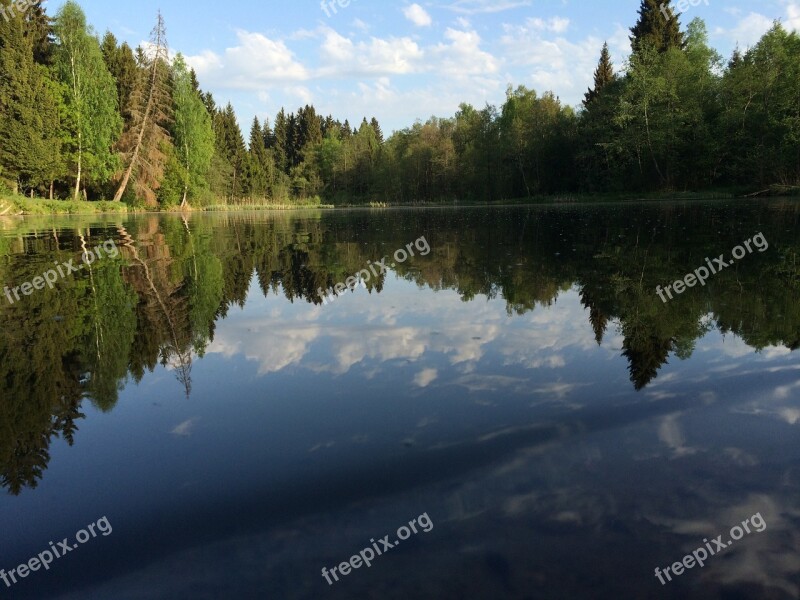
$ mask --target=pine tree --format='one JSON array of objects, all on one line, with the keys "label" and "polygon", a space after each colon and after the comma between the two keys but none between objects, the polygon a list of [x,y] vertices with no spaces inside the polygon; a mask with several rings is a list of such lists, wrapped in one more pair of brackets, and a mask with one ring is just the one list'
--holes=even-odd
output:
[{"label": "pine tree", "polygon": [[85,14],[75,2],[68,0],[59,11],[56,17],[54,29],[58,43],[54,54],[54,70],[64,89],[64,102],[68,118],[65,125],[69,135],[69,161],[74,167],[74,200],[79,198],[84,176],[94,177],[94,182],[104,182],[111,176],[118,166],[118,158],[111,150],[121,133],[123,125],[118,108],[117,89],[113,78],[106,67],[98,41],[87,24]]},{"label": "pine tree", "polygon": [[219,184],[223,187],[217,191],[232,200],[242,197],[243,188],[243,173],[247,155],[244,139],[236,118],[235,111],[229,102],[223,110],[218,110],[214,117],[214,130],[216,137],[216,150],[215,157],[225,169]]},{"label": "pine tree", "polygon": [[26,35],[32,38],[34,59],[38,64],[47,65],[51,65],[53,46],[53,31],[51,19],[46,15],[44,4],[45,0],[37,0],[28,3],[31,5],[25,10],[23,18],[25,22]]},{"label": "pine tree", "polygon": [[373,117],[370,124],[375,132],[378,140],[381,145],[384,143],[384,135],[382,131],[381,127],[377,119],[378,118]]},{"label": "pine tree", "polygon": [[685,44],[685,39],[680,27],[679,16],[671,5],[671,0],[641,0],[641,5],[639,9],[639,18],[636,25],[631,30],[632,35],[630,39],[635,53],[640,51],[644,45],[650,45],[659,52],[665,52],[671,48],[683,48]]},{"label": "pine tree", "polygon": [[[265,143],[264,130],[258,118],[259,117],[255,117],[251,127],[247,163],[247,177],[246,188],[251,198],[266,198],[268,185],[267,172],[267,163],[269,159]],[[268,127],[268,123],[264,124]]]},{"label": "pine tree", "polygon": [[288,152],[287,148],[288,142],[288,121],[284,109],[281,109],[277,115],[275,120],[274,133],[275,138],[274,151],[275,166],[280,172],[288,173]]},{"label": "pine tree", "polygon": [[275,144],[275,136],[270,126],[268,118],[265,118],[262,129],[262,134],[263,144],[265,149],[269,150],[273,148]]},{"label": "pine tree", "polygon": [[121,201],[133,177],[137,195],[151,205],[156,203],[155,191],[159,188],[167,158],[163,151],[163,145],[171,142],[165,127],[171,119],[172,105],[168,87],[169,66],[166,30],[162,14],[158,12],[157,23],[151,34],[150,56],[148,58],[140,47],[136,52],[147,67],[147,78],[139,78],[137,88],[132,99],[132,125],[125,134],[122,144],[127,156],[127,165],[114,198],[115,203]]},{"label": "pine tree", "polygon": [[35,62],[35,39],[26,33],[22,14],[6,19],[0,19],[0,177],[6,179],[17,192],[20,184],[24,187],[37,188],[49,185],[60,172],[60,141],[59,103],[60,91],[56,83],[52,80],[46,67]]},{"label": "pine tree", "polygon": [[594,75],[594,88],[587,91],[583,103],[586,108],[598,97],[606,86],[614,81],[616,77],[611,59],[607,41],[603,47],[598,65]]},{"label": "pine tree", "polygon": [[109,71],[116,82],[118,97],[118,106],[126,127],[131,125],[131,98],[134,92],[139,72],[135,56],[127,42],[119,46],[116,38],[110,31],[104,35],[101,45],[104,60]]}]

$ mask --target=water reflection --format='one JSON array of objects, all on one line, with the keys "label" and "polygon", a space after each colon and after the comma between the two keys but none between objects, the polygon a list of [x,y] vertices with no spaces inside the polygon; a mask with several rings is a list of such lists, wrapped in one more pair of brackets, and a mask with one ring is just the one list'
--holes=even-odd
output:
[{"label": "water reflection", "polygon": [[[428,564],[400,555],[381,567],[397,573],[410,568],[426,585],[426,597],[457,598],[479,589],[478,597],[582,597],[597,579],[605,597],[642,597],[654,568],[682,558],[675,551],[760,511],[769,527],[726,559],[706,566],[696,590],[685,575],[664,597],[696,597],[749,585],[795,596],[797,472],[790,432],[800,420],[798,370],[792,359],[800,341],[798,203],[772,202],[616,206],[328,212],[233,215],[146,216],[118,222],[61,221],[59,226],[1,222],[2,282],[16,285],[106,239],[114,239],[122,254],[13,305],[0,305],[0,470],[3,486],[14,496],[42,484],[57,437],[73,445],[90,412],[120,413],[129,397],[125,422],[106,424],[108,461],[75,448],[75,467],[64,467],[48,493],[81,505],[78,464],[121,490],[111,507],[134,500],[154,513],[190,509],[179,525],[160,518],[150,522],[165,538],[156,549],[141,540],[129,541],[129,557],[160,556],[154,565],[138,564],[137,585],[177,598],[181,583],[162,576],[198,564],[244,598],[267,583],[275,597],[319,597],[315,572],[348,552],[336,538],[342,522],[353,523],[347,537],[356,544],[428,510],[440,536],[425,540]],[[760,232],[771,242],[769,252],[754,254],[665,305],[654,290]],[[432,249],[325,307],[317,294],[423,235]],[[221,570],[225,556],[263,547],[275,558],[254,577],[234,583]],[[371,571],[324,593],[343,598],[390,592],[393,581]],[[602,570],[621,568],[607,548],[624,545],[635,568],[610,582]],[[105,565],[117,588],[98,585],[94,597],[114,597],[133,566]],[[145,409],[175,404],[168,397],[185,402],[169,424]],[[310,578],[301,585],[282,576],[288,563]],[[381,517],[365,517],[357,507],[367,501]],[[236,502],[234,514],[220,512],[221,502]],[[63,484],[64,476],[76,476],[76,491]],[[18,503],[8,515],[29,510]],[[317,532],[304,543],[301,532]]]},{"label": "water reflection", "polygon": [[[550,306],[571,289],[578,289],[586,323],[600,345],[612,325],[623,336],[622,353],[629,362],[630,380],[638,391],[647,387],[670,357],[689,359],[697,341],[712,328],[736,335],[755,351],[779,345],[795,351],[800,343],[799,277],[796,203],[641,206],[593,208],[325,213],[266,217],[262,215],[177,218],[149,216],[123,224],[68,227],[60,231],[44,227],[7,224],[1,245],[3,282],[27,281],[54,262],[77,257],[84,243],[116,239],[123,257],[95,263],[90,272],[1,308],[0,377],[3,483],[13,494],[36,484],[47,464],[49,442],[57,435],[72,443],[83,397],[108,412],[128,377],[137,383],[158,364],[169,366],[189,397],[193,359],[204,356],[210,345],[225,353],[235,347],[260,359],[262,375],[296,364],[309,352],[319,333],[311,326],[283,328],[280,344],[271,343],[249,322],[214,344],[215,324],[235,307],[244,307],[254,274],[262,296],[282,295],[289,301],[322,304],[316,290],[328,288],[424,233],[434,251],[395,268],[400,277],[434,291],[454,290],[466,302],[481,297],[504,300],[509,315],[523,315],[541,306]],[[501,329],[467,325],[448,339],[418,339],[413,328],[378,330],[354,337],[347,324],[327,332],[338,351],[335,363],[317,367],[340,373],[369,355],[387,360],[458,347],[457,361],[479,354]],[[756,226],[771,242],[771,251],[753,256],[665,306],[653,292],[657,284],[675,280],[708,256],[716,256],[751,236]],[[525,355],[543,340],[508,337],[496,345],[499,353],[532,369],[541,361],[564,365],[565,358],[556,352],[536,359]],[[386,274],[367,283],[367,295],[381,294],[386,283]],[[491,386],[489,379],[462,377],[463,385]],[[418,373],[419,382],[431,382],[431,370]]]}]

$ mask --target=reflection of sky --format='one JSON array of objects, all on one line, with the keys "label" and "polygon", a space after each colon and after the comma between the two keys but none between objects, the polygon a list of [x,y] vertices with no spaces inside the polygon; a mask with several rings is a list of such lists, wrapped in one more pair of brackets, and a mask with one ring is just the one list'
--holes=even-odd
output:
[{"label": "reflection of sky", "polygon": [[[503,302],[489,302],[483,297],[464,304],[453,291],[420,294],[414,285],[391,277],[383,293],[370,295],[363,288],[345,295],[329,306],[314,306],[303,303],[289,304],[273,296],[264,299],[254,286],[247,310],[230,316],[219,329],[207,352],[232,357],[239,356],[258,363],[260,376],[292,367],[343,374],[354,368],[400,360],[418,364],[435,355],[456,373],[470,374],[481,364],[495,364],[533,369],[560,369],[568,365],[563,354],[597,350],[584,310],[577,301],[577,293],[570,292],[552,309],[540,308],[522,317],[508,317]],[[604,345],[602,352],[604,359],[612,360],[621,344],[621,337],[611,345]],[[323,362],[311,359],[314,346],[330,348]],[[429,372],[421,377],[428,385]],[[426,370],[421,366],[418,375]]]},{"label": "reflection of sky", "polygon": [[[119,406],[107,415],[90,411],[73,448],[54,445],[51,466],[38,490],[0,503],[0,523],[14,552],[0,550],[0,566],[18,564],[52,536],[62,537],[107,513],[115,534],[70,556],[71,569],[51,572],[36,579],[43,591],[92,584],[62,598],[342,598],[365,597],[430,598],[706,598],[741,589],[745,598],[797,597],[799,450],[795,441],[799,421],[800,368],[783,348],[768,348],[757,355],[737,337],[712,331],[699,341],[690,360],[670,359],[647,389],[634,392],[614,323],[599,348],[576,291],[565,292],[554,305],[510,317],[502,300],[462,302],[454,291],[431,292],[391,276],[381,295],[359,290],[323,307],[261,295],[254,285],[244,310],[234,309],[219,324],[206,358],[194,361],[194,391],[190,400],[165,368],[124,389]],[[329,589],[319,573],[426,511],[436,528]],[[767,522],[766,532],[744,537],[728,551],[662,589],[652,574],[758,511]],[[31,586],[19,589],[20,597],[37,597]],[[772,596],[761,595],[763,584],[773,587]]]}]

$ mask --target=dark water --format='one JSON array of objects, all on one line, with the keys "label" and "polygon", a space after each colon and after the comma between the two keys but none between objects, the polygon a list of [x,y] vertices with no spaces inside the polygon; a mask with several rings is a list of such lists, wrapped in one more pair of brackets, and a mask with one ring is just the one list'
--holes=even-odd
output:
[{"label": "dark water", "polygon": [[[103,531],[66,555],[0,591],[0,598],[335,598],[625,599],[630,598],[797,598],[800,594],[800,367],[796,350],[800,345],[800,203],[756,202],[290,213],[239,215],[146,216],[110,222],[75,219],[35,222],[0,221],[0,271],[4,287],[20,285],[108,240],[119,251],[13,303],[0,296],[0,533],[0,567],[7,572],[105,516]],[[664,304],[655,292],[758,234],[768,243],[717,274]],[[415,256],[325,306],[316,293],[341,281],[413,242]],[[747,535],[662,585],[654,573],[680,560],[750,518]],[[417,519],[406,540],[344,576],[339,565],[362,551],[398,541],[398,529]],[[339,568],[339,581],[326,582],[322,568]]]}]

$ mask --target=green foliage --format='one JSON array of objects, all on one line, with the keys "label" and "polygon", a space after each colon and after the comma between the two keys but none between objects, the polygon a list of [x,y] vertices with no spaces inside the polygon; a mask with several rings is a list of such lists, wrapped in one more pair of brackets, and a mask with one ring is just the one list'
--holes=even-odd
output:
[{"label": "green foliage", "polygon": [[206,175],[211,164],[215,146],[215,136],[210,117],[200,96],[195,88],[193,79],[180,52],[174,60],[172,72],[174,112],[174,132],[173,136],[174,154],[180,167],[179,174],[183,184],[182,189],[181,204],[185,205],[189,197],[193,197],[207,188]]},{"label": "green foliage", "polygon": [[[9,192],[75,198],[85,189],[93,198],[111,197],[141,208],[229,205],[270,206],[312,202],[317,198],[336,205],[435,202],[498,202],[574,193],[641,193],[674,195],[716,188],[733,191],[790,191],[800,186],[800,36],[777,23],[752,49],[735,52],[726,68],[709,42],[705,24],[696,18],[683,31],[672,1],[641,0],[637,22],[631,30],[634,51],[621,74],[616,74],[607,43],[602,47],[592,86],[586,93],[579,113],[564,105],[553,92],[510,86],[503,105],[478,108],[463,103],[452,117],[430,119],[385,136],[377,118],[364,118],[356,128],[306,105],[291,113],[281,108],[272,123],[255,117],[246,143],[232,105],[219,106],[179,55],[168,65],[165,25],[160,15],[151,40],[156,54],[122,44],[109,32],[99,44],[75,0],[63,5],[52,26],[39,1],[25,18],[0,22],[0,184]],[[125,169],[120,173],[118,157],[124,158]]]},{"label": "green foliage", "polygon": [[59,116],[59,98],[61,91],[58,85],[52,80],[46,67],[36,62],[34,54],[34,36],[26,35],[26,25],[23,17],[18,15],[0,21],[0,141],[0,175],[10,182],[14,191],[26,189],[41,190],[46,189],[60,171],[61,142]]},{"label": "green foliage", "polygon": [[638,22],[631,30],[631,43],[635,53],[642,51],[649,48],[659,52],[665,52],[671,49],[682,49],[684,45],[684,36],[680,29],[679,15],[670,0],[641,0]]},{"label": "green foliage", "polygon": [[92,31],[87,25],[84,13],[76,3],[70,0],[58,11],[54,27],[57,43],[55,49],[54,70],[57,80],[63,84],[64,108],[63,130],[66,134],[65,157],[75,182],[73,198],[78,199],[83,177],[92,182],[99,183],[107,181],[120,166],[119,157],[111,150],[122,132],[123,123],[119,111],[116,83],[106,67],[99,44]]}]

